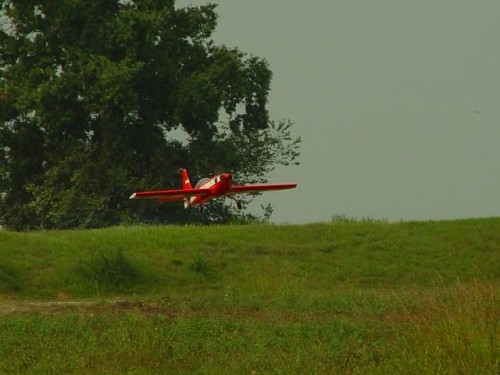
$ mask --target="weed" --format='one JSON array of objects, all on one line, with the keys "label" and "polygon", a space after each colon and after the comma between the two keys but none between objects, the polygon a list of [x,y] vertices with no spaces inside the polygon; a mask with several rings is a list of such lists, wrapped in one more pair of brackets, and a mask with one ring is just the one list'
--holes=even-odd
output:
[{"label": "weed", "polygon": [[182,260],[178,259],[173,259],[172,258],[171,263],[173,266],[178,267],[182,266],[184,264]]},{"label": "weed", "polygon": [[22,288],[21,286],[21,282],[18,276],[16,271],[12,268],[6,265],[0,265],[0,292],[15,293],[20,292]]},{"label": "weed", "polygon": [[192,271],[209,279],[214,279],[217,277],[218,273],[216,269],[202,257],[198,254],[194,260],[190,265],[189,267]]},{"label": "weed", "polygon": [[107,291],[124,291],[128,287],[139,280],[139,272],[125,256],[121,250],[118,250],[114,253],[109,255],[102,252],[97,253],[88,260],[80,260],[76,267],[76,269],[83,279],[97,287],[95,289]]}]

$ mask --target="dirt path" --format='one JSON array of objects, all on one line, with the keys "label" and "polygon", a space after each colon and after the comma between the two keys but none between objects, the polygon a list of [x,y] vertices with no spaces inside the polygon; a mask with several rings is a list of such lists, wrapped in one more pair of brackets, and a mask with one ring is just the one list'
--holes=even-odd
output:
[{"label": "dirt path", "polygon": [[30,313],[58,314],[71,313],[93,313],[109,311],[137,310],[149,312],[162,310],[162,308],[158,303],[152,302],[132,302],[125,300],[108,300],[104,301],[88,300],[67,300],[63,301],[57,300],[0,300],[0,315],[14,315]]},{"label": "dirt path", "polygon": [[187,319],[194,316],[234,319],[266,320],[290,322],[299,321],[328,321],[341,318],[362,321],[378,321],[407,322],[414,321],[415,316],[400,312],[380,314],[358,314],[351,312],[332,311],[316,312],[309,311],[295,312],[263,311],[246,308],[200,309],[170,305],[165,305],[158,302],[133,302],[122,299],[118,300],[67,300],[63,301],[57,300],[0,300],[0,317],[16,316],[30,314],[61,315],[65,314],[91,316],[102,314],[114,314],[128,312],[136,312],[142,314],[160,314],[173,319]]}]

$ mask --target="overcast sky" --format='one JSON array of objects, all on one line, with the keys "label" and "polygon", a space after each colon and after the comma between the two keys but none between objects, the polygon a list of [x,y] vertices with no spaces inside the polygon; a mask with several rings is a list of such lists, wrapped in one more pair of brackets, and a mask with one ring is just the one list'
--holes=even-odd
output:
[{"label": "overcast sky", "polygon": [[332,215],[343,214],[349,217],[385,218],[391,221],[500,216],[500,0],[311,0],[223,0],[215,1],[183,0],[176,2],[178,6],[216,3],[219,23],[214,39],[217,44],[224,44],[267,60],[273,73],[269,105],[271,119],[278,120],[288,118],[295,122],[295,134],[303,138],[301,166],[278,169],[270,178],[270,182],[298,182],[297,190],[267,193],[258,199],[262,203],[271,202],[275,209],[273,222],[304,223],[331,220]]}]

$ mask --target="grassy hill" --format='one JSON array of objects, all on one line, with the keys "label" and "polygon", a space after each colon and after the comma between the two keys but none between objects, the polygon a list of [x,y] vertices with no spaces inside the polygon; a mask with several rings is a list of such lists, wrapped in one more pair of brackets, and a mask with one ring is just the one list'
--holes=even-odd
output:
[{"label": "grassy hill", "polygon": [[496,373],[500,370],[498,281],[500,277],[500,218],[455,221],[394,223],[374,222],[353,222],[296,226],[261,225],[200,227],[119,227],[101,230],[17,233],[0,230],[0,373],[50,372],[79,373],[262,373]]}]

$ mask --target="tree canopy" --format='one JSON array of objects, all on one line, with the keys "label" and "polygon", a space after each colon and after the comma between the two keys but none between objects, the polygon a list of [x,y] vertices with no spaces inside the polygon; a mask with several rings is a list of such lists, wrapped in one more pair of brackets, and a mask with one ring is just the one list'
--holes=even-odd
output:
[{"label": "tree canopy", "polygon": [[291,121],[274,122],[269,119],[267,102],[272,74],[265,59],[247,55],[237,49],[215,44],[211,38],[216,27],[217,17],[214,5],[182,8],[176,7],[174,0],[67,0],[61,1],[12,0],[1,1],[0,56],[0,223],[12,229],[95,227],[131,222],[226,221],[238,214],[230,207],[216,201],[202,216],[197,212],[181,213],[181,206],[153,205],[127,201],[131,191],[179,187],[178,167],[187,167],[193,179],[211,174],[218,168],[233,172],[240,183],[265,182],[267,176],[276,166],[297,163],[299,140],[291,137]]}]

